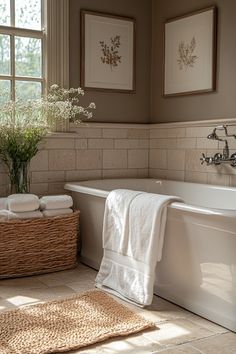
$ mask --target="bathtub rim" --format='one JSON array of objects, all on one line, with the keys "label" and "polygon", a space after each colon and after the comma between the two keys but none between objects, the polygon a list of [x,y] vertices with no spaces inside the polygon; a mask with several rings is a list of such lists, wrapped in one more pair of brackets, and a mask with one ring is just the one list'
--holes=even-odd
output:
[{"label": "bathtub rim", "polygon": [[[109,181],[129,181],[133,180],[135,181],[139,180],[146,181],[165,181],[177,183],[182,183],[190,185],[188,186],[195,185],[199,185],[199,183],[186,182],[184,181],[166,180],[157,178],[117,178],[113,179],[103,179],[85,180],[77,182],[68,182],[64,185],[64,189],[74,192],[90,195],[98,197],[105,198],[105,200],[110,192],[104,189],[100,189],[84,185],[87,183],[97,182],[104,181],[104,182]],[[208,207],[196,206],[192,204],[188,204],[180,202],[172,202],[167,208],[176,209],[185,212],[197,213],[204,214],[210,216],[221,216],[231,218],[236,218],[236,210],[226,209],[212,208]],[[214,188],[221,188],[219,189],[224,190],[231,191],[229,190],[235,191],[236,189],[235,187],[229,187],[214,185],[205,184],[201,184],[201,186],[213,189]],[[116,189],[123,189],[121,188],[113,188]]]}]

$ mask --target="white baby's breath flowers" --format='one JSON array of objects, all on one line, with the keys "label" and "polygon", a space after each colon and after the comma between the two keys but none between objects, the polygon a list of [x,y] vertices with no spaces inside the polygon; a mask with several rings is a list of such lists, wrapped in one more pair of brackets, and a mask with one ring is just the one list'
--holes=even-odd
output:
[{"label": "white baby's breath flowers", "polygon": [[77,89],[79,95],[80,93],[83,97],[84,95],[84,90],[80,88]]},{"label": "white baby's breath flowers", "polygon": [[47,95],[43,98],[42,103],[43,110],[52,121],[57,120],[63,120],[68,119],[72,122],[79,124],[82,120],[81,116],[85,116],[87,120],[92,118],[92,112],[90,111],[96,108],[95,104],[92,102],[86,107],[81,106],[80,101],[80,96],[84,96],[84,90],[81,88],[73,88],[67,89],[59,87],[56,83],[49,88]]},{"label": "white baby's breath flowers", "polygon": [[88,108],[92,109],[96,109],[96,106],[94,102],[91,102],[88,107]]},{"label": "white baby's breath flowers", "polygon": [[80,96],[84,96],[84,91],[80,88],[74,88],[66,89],[54,84],[49,89],[47,93],[42,98],[24,101],[20,100],[13,101],[5,99],[3,92],[0,93],[0,162],[2,161],[7,168],[10,179],[12,185],[16,186],[16,192],[26,192],[29,184],[25,183],[20,187],[22,178],[17,178],[19,171],[19,166],[23,163],[28,165],[31,160],[38,152],[38,144],[57,122],[61,123],[64,120],[68,120],[77,124],[81,123],[83,119],[81,117],[88,119],[92,118],[92,110],[96,108],[95,104],[92,101],[87,107],[83,107],[80,102]]},{"label": "white baby's breath flowers", "polygon": [[46,131],[50,130],[50,125],[55,124],[57,121],[68,120],[77,124],[81,123],[84,117],[87,119],[91,119],[93,115],[91,111],[97,107],[94,102],[89,103],[89,105],[85,107],[82,106],[80,102],[80,97],[84,95],[84,90],[80,88],[73,88],[65,89],[56,84],[53,84],[42,98],[24,101],[20,100],[12,101],[13,100],[4,101],[4,99],[0,105],[0,129],[4,129],[4,127],[21,129],[23,130],[30,127],[40,127]]}]

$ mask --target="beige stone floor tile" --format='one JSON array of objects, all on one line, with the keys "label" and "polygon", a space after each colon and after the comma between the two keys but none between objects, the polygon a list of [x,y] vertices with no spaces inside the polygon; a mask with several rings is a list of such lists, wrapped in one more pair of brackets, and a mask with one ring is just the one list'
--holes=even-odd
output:
[{"label": "beige stone floor tile", "polygon": [[156,352],[162,349],[160,345],[149,340],[141,333],[141,334],[132,335],[118,339],[113,339],[102,342],[98,345],[93,345],[76,352],[76,353],[91,354],[115,354],[117,353],[134,354],[138,353],[143,354],[147,354],[151,353]]},{"label": "beige stone floor tile", "polygon": [[189,312],[188,317],[188,319],[197,324],[208,329],[216,334],[226,333],[230,331],[229,330],[211,321],[201,317]]},{"label": "beige stone floor tile", "polygon": [[143,316],[147,319],[157,324],[163,322],[179,318],[186,318],[189,316],[189,312],[178,306],[163,299],[156,296],[153,297],[153,302],[150,306],[143,308],[130,304],[116,297],[114,297],[117,301],[121,301],[122,303],[138,313]]},{"label": "beige stone floor tile", "polygon": [[42,294],[46,294],[49,292],[49,288],[46,286],[42,284],[39,284],[38,288],[34,287],[30,288],[26,287],[18,287],[12,286],[14,287],[8,286],[4,287],[0,287],[0,293],[2,297],[2,298],[6,299],[17,296],[17,295],[26,296],[30,294],[32,294],[35,296],[41,296]]},{"label": "beige stone floor tile", "polygon": [[44,285],[36,278],[38,277],[29,276],[31,277],[12,278],[10,279],[1,279],[0,282],[0,295],[1,293],[1,289],[4,289],[4,287],[8,287],[15,288],[13,287],[20,288],[38,288]]},{"label": "beige stone floor tile", "polygon": [[191,345],[205,354],[236,354],[236,333],[230,332],[228,333],[216,335],[212,337],[192,342]]},{"label": "beige stone floor tile", "polygon": [[37,276],[37,279],[43,284],[50,287],[51,286],[57,286],[64,285],[64,281],[61,279],[60,278],[59,273],[61,272],[54,272],[56,273],[51,273]]},{"label": "beige stone floor tile", "polygon": [[16,309],[17,307],[17,306],[13,304],[8,301],[6,300],[8,299],[1,299],[0,302],[0,313],[10,310]]},{"label": "beige stone floor tile", "polygon": [[194,348],[190,345],[186,344],[188,345],[181,345],[175,346],[171,348],[166,349],[152,353],[153,354],[157,353],[164,354],[204,354],[198,350],[199,349]]},{"label": "beige stone floor tile", "polygon": [[55,296],[55,298],[62,297],[66,297],[71,296],[76,294],[76,292],[71,288],[67,286],[63,285],[64,286],[54,286],[49,288]]},{"label": "beige stone floor tile", "polygon": [[36,288],[32,289],[28,289],[22,290],[24,289],[19,289],[15,294],[4,299],[7,301],[7,302],[16,306],[21,306],[33,304],[40,302],[48,301],[52,300],[57,297],[56,296],[49,288],[41,288],[37,289]]},{"label": "beige stone floor tile", "polygon": [[154,295],[152,304],[145,309],[149,312],[150,312],[155,315],[157,319],[155,322],[157,323],[161,321],[165,321],[180,318],[185,318],[189,316],[189,312],[175,304],[171,303],[164,299]]},{"label": "beige stone floor tile", "polygon": [[94,282],[95,281],[87,280],[85,281],[81,281],[69,283],[67,283],[67,286],[74,290],[75,292],[79,292],[86,291],[91,289],[95,289]]},{"label": "beige stone floor tile", "polygon": [[145,337],[164,346],[183,344],[194,340],[203,338],[214,335],[214,333],[208,329],[200,326],[194,323],[186,318],[182,319],[176,319],[158,324],[158,329],[149,333],[145,334]]},{"label": "beige stone floor tile", "polygon": [[63,285],[69,283],[76,282],[82,280],[91,279],[95,279],[97,272],[94,270],[80,263],[79,263],[76,269],[61,271],[57,272],[40,275],[36,277],[40,282],[50,287],[53,286],[58,286]]},{"label": "beige stone floor tile", "polygon": [[[84,269],[82,268],[86,266],[80,266],[78,268],[71,270],[60,272],[58,272],[58,279],[60,279],[65,284],[75,282],[82,278],[86,277],[86,275],[89,277],[91,277],[92,272],[95,272],[92,270],[90,271],[86,270],[82,270]],[[94,277],[95,279],[95,274]]]},{"label": "beige stone floor tile", "polygon": [[[124,301],[115,296],[113,296],[116,301],[120,302],[144,317],[156,323],[157,327],[155,330],[142,332],[142,333],[126,337],[108,340],[70,353],[97,354],[111,354],[120,353],[129,354],[140,353],[144,354],[151,353],[176,354],[236,354],[236,335],[222,327],[212,322],[198,316],[184,309],[161,298],[154,296],[152,305],[144,309],[131,304]],[[68,270],[42,275],[4,280],[0,280],[0,312],[23,306],[70,296],[74,294],[86,291],[90,289],[94,289],[94,281],[97,273],[98,272],[80,263],[76,269]]]}]

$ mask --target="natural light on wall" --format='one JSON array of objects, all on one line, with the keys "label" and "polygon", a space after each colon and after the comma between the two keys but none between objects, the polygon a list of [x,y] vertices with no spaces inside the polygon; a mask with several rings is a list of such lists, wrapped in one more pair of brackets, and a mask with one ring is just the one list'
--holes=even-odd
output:
[{"label": "natural light on wall", "polygon": [[45,78],[44,47],[45,49],[43,26],[44,26],[43,15],[43,0],[1,0],[0,3],[0,92],[6,92],[6,98],[19,99],[37,98],[41,96],[45,86]]}]

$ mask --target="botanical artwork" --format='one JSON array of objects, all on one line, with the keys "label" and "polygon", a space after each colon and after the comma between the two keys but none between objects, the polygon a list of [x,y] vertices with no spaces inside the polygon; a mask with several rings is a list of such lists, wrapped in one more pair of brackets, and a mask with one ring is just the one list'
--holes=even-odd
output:
[{"label": "botanical artwork", "polygon": [[212,92],[216,89],[216,28],[217,8],[214,6],[167,20],[164,27],[164,68],[163,92],[165,97],[170,96],[182,95]]},{"label": "botanical artwork", "polygon": [[81,83],[84,88],[104,91],[105,90],[120,92],[133,92],[135,88],[135,21],[133,18],[116,15],[84,10],[81,13],[81,64]]},{"label": "botanical artwork", "polygon": [[121,57],[118,50],[121,44],[120,41],[120,36],[118,35],[115,36],[110,38],[111,45],[110,46],[103,41],[100,41],[101,49],[103,55],[101,58],[102,63],[105,64],[109,65],[111,70],[118,66],[118,63],[121,63]]},{"label": "botanical artwork", "polygon": [[193,37],[190,43],[190,44],[183,41],[181,41],[178,47],[178,57],[177,62],[180,70],[186,69],[185,70],[185,71],[189,68],[193,67],[198,57],[197,55],[194,55],[194,52],[196,48],[196,40],[194,36]]}]

